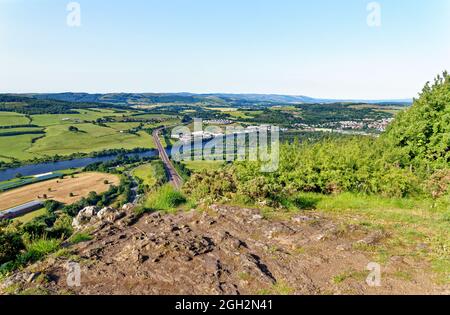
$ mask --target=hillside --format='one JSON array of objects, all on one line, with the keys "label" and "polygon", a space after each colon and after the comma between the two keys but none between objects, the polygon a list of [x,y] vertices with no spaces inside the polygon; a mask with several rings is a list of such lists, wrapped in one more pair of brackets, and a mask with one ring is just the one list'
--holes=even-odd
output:
[{"label": "hillside", "polygon": [[[63,248],[44,260],[6,278],[0,286],[0,292],[30,294],[79,294],[83,295],[152,294],[185,294],[192,295],[215,294],[448,294],[449,287],[434,284],[426,263],[409,256],[394,254],[383,263],[382,276],[382,287],[371,287],[364,283],[370,272],[365,268],[374,259],[366,248],[384,246],[399,238],[384,231],[343,217],[339,219],[321,212],[311,212],[274,218],[262,216],[257,209],[213,205],[203,212],[193,210],[189,212],[173,214],[154,213],[136,217],[131,208],[111,213],[108,218],[98,219],[84,211],[82,229],[84,241],[74,245],[66,243]],[[81,265],[81,286],[68,286],[67,262],[75,262]]]},{"label": "hillside", "polygon": [[[267,173],[261,171],[262,162],[241,161],[210,167],[197,168],[189,163],[175,163],[175,169],[182,173],[185,182],[180,190],[168,183],[168,179],[157,175],[156,166],[143,161],[100,163],[84,170],[116,171],[128,177],[142,169],[151,169],[154,177],[127,178],[105,196],[90,193],[88,197],[73,205],[49,204],[47,214],[26,224],[6,222],[0,228],[1,293],[8,294],[329,294],[450,294],[450,177],[448,125],[450,99],[449,76],[445,73],[431,85],[427,85],[412,107],[401,113],[387,132],[378,137],[323,137],[319,139],[287,142],[280,145],[280,162],[275,172]],[[67,286],[67,263],[77,263],[81,271],[81,286]],[[381,283],[375,287],[368,277],[374,265],[380,272]],[[135,189],[141,198],[132,199]]]},{"label": "hillside", "polygon": [[174,103],[193,104],[198,104],[221,105],[225,104],[238,105],[265,104],[269,105],[278,104],[312,104],[316,103],[320,104],[345,103],[365,103],[370,104],[406,106],[411,103],[411,99],[395,100],[376,100],[328,99],[314,98],[306,96],[279,95],[273,94],[224,94],[218,93],[204,94],[182,93],[121,93],[99,94],[77,93],[57,93],[53,94],[26,94],[25,96],[40,100],[52,100],[68,102],[91,103],[103,103],[123,105],[170,104]]}]

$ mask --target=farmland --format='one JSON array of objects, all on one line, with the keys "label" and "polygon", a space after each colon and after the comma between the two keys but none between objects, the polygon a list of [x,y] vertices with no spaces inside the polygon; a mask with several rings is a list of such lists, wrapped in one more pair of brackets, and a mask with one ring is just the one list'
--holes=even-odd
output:
[{"label": "farmland", "polygon": [[46,129],[46,136],[38,141],[27,151],[39,155],[54,155],[58,154],[63,155],[67,155],[78,152],[87,153],[109,149],[117,149],[121,148],[128,149],[132,149],[137,147],[150,148],[154,148],[151,136],[144,132],[140,132],[136,134],[121,133],[115,129],[91,124],[78,124],[76,128],[79,128],[78,132],[70,132],[67,127],[61,125],[51,126]]},{"label": "farmland", "polygon": [[[90,154],[108,150],[121,149],[130,150],[138,148],[151,149],[155,148],[150,130],[163,126],[169,127],[165,134],[170,134],[170,128],[184,123],[191,127],[192,118],[201,118],[205,120],[226,120],[243,125],[274,124],[292,131],[332,129],[344,128],[351,123],[362,130],[372,130],[362,121],[367,120],[379,125],[385,120],[394,116],[402,106],[373,104],[348,104],[344,103],[328,104],[297,104],[268,101],[238,100],[234,98],[223,100],[219,97],[207,97],[203,101],[192,103],[193,99],[187,97],[186,102],[163,102],[157,97],[154,103],[146,104],[142,101],[118,105],[95,103],[77,103],[66,101],[23,99],[0,103],[0,127],[0,163],[39,161],[64,158],[75,154]],[[170,136],[162,139],[165,147],[174,144]],[[117,94],[107,98],[115,99],[114,103],[120,104]],[[347,123],[343,128],[341,122]]]},{"label": "farmland", "polygon": [[[37,183],[9,191],[0,194],[0,210],[5,210],[40,198],[44,199],[45,195],[49,199],[58,201],[67,204],[71,204],[88,195],[92,191],[99,193],[107,191],[111,185],[119,185],[119,178],[114,175],[94,172],[92,173],[84,173],[76,175],[57,180],[58,179]],[[109,184],[104,184],[106,180]]]},{"label": "farmland", "polygon": [[171,125],[179,123],[179,119],[173,116],[148,114],[142,111],[132,109],[128,110],[122,110],[102,108],[90,108],[86,109],[74,109],[72,114],[43,114],[27,115],[11,112],[0,112],[0,162],[24,161],[53,156],[67,156],[77,153],[86,153],[99,152],[104,150],[145,148],[150,149],[154,148],[152,137],[144,130],[155,128],[164,124]]},{"label": "farmland", "polygon": [[0,126],[19,125],[27,124],[30,122],[28,118],[24,115],[12,112],[0,112]]},{"label": "farmland", "polygon": [[142,165],[137,168],[133,171],[133,175],[141,180],[143,184],[151,188],[157,186],[158,184],[166,181],[166,176],[165,172],[164,167],[160,161],[156,161],[151,163]]},{"label": "farmland", "polygon": [[20,187],[39,182],[60,177],[60,174],[56,173],[54,174],[49,174],[44,176],[36,177],[17,178],[6,182],[0,183],[0,191],[5,191]]}]

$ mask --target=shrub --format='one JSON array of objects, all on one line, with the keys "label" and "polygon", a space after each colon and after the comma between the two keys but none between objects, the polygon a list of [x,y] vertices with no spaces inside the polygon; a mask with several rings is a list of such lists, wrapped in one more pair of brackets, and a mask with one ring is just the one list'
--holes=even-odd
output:
[{"label": "shrub", "polygon": [[434,173],[430,178],[425,184],[427,192],[431,194],[433,198],[439,198],[450,192],[450,170],[448,169],[443,169],[445,170],[440,170]]},{"label": "shrub", "polygon": [[16,233],[6,232],[0,230],[0,265],[5,263],[11,261],[15,260],[16,256],[25,248],[20,234]]}]

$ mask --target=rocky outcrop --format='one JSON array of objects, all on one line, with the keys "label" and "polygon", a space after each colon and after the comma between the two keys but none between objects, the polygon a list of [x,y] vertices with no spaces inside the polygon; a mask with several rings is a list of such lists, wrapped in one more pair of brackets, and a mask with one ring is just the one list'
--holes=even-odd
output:
[{"label": "rocky outcrop", "polygon": [[99,208],[95,206],[92,206],[84,208],[78,214],[73,220],[72,225],[74,229],[79,230],[91,222],[92,218],[94,218],[97,214],[99,210]]},{"label": "rocky outcrop", "polygon": [[[75,229],[91,228],[96,239],[67,248],[72,255],[54,257],[30,267],[11,276],[5,283],[23,289],[38,286],[49,293],[94,294],[247,294],[270,293],[320,294],[340,291],[334,288],[330,279],[351,269],[364,271],[371,258],[354,249],[354,244],[369,244],[376,247],[386,236],[357,226],[336,222],[313,212],[268,219],[257,209],[215,205],[201,211],[195,210],[174,214],[153,213],[137,216],[133,211],[133,205],[126,205],[121,209],[88,207],[82,210],[73,221]],[[81,267],[81,287],[71,287],[67,285],[67,264],[74,261]],[[394,293],[390,291],[377,291],[365,285],[364,279],[349,283],[346,291],[354,293]],[[421,292],[423,284],[411,283],[408,293]],[[396,288],[396,282],[387,282],[386,288]],[[401,267],[402,260],[392,262],[393,266]],[[35,279],[42,277],[47,280],[42,282]]]},{"label": "rocky outcrop", "polygon": [[126,211],[131,208],[124,206],[123,210],[118,210],[111,207],[107,207],[100,209],[95,206],[91,206],[85,208],[81,210],[78,214],[73,220],[72,225],[75,230],[81,230],[87,227],[91,227],[95,225],[99,225],[107,223],[113,223],[120,219],[124,218],[126,215]]}]

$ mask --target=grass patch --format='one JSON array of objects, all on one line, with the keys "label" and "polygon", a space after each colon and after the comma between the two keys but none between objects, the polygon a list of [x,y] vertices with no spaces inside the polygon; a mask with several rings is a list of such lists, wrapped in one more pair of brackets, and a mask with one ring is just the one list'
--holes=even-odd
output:
[{"label": "grass patch", "polygon": [[60,240],[52,239],[40,239],[29,242],[31,243],[26,244],[26,252],[19,256],[18,260],[20,264],[24,265],[28,263],[33,263],[42,259],[47,255],[57,251],[60,246]]},{"label": "grass patch", "polygon": [[259,295],[291,295],[295,293],[295,289],[290,286],[284,281],[277,281],[271,288],[267,288],[259,290],[257,293]]},{"label": "grass patch", "polygon": [[447,219],[449,204],[448,199],[435,200],[427,199],[416,200],[406,198],[402,199],[344,193],[339,195],[299,194],[303,198],[316,198],[315,209],[339,220],[344,220],[349,223],[359,225],[369,230],[382,230],[389,236],[379,244],[374,245],[356,244],[353,249],[365,252],[378,262],[385,265],[391,257],[396,256],[409,257],[416,260],[430,262],[430,272],[434,272],[434,281],[439,284],[450,284],[450,223]]},{"label": "grass patch", "polygon": [[193,172],[210,171],[218,170],[219,169],[224,165],[224,161],[186,161],[181,163],[186,166],[186,168]]},{"label": "grass patch", "polygon": [[166,184],[160,188],[156,193],[150,194],[148,198],[145,203],[145,208],[149,209],[153,211],[167,211],[169,212],[174,210],[186,203],[187,199],[182,193],[178,191],[169,184]]},{"label": "grass patch", "polygon": [[74,234],[69,240],[70,243],[74,245],[80,243],[90,241],[94,238],[89,234],[87,233],[76,233],[78,234]]},{"label": "grass patch", "polygon": [[411,281],[413,280],[413,276],[408,272],[406,271],[402,271],[400,270],[393,273],[393,276],[401,280],[406,281]]},{"label": "grass patch", "polygon": [[368,277],[369,273],[369,271],[360,271],[351,270],[344,272],[335,276],[331,279],[334,284],[340,284],[349,279],[353,279],[357,281],[363,281]]},{"label": "grass patch", "polygon": [[47,210],[46,208],[42,208],[42,209],[37,210],[12,220],[15,222],[19,222],[25,224],[30,222],[34,219],[36,218],[47,214]]}]

